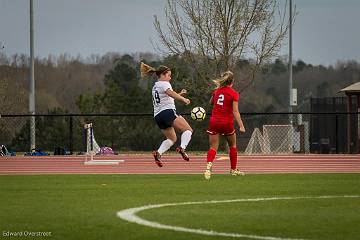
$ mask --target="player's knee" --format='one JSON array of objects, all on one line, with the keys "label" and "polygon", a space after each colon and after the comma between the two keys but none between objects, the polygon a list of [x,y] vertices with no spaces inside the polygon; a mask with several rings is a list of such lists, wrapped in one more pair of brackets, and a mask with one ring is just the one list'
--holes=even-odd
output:
[{"label": "player's knee", "polygon": [[181,132],[190,131],[193,133],[193,129],[189,126],[185,126],[187,125],[180,127],[179,129]]},{"label": "player's knee", "polygon": [[177,137],[175,136],[167,139],[169,140],[173,143],[170,145],[172,145],[177,141]]}]

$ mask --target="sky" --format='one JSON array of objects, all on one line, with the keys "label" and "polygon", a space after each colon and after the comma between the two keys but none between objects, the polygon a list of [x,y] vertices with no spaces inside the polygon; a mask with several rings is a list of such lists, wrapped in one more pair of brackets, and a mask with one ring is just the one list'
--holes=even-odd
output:
[{"label": "sky", "polygon": [[[157,15],[164,21],[164,7],[167,0],[34,0],[35,52],[35,56],[46,57],[50,54],[56,55],[67,53],[73,56],[80,55],[85,58],[93,54],[103,54],[107,52],[134,53],[139,52],[155,52],[150,40],[157,41],[156,33],[153,24],[153,15]],[[293,60],[300,60],[316,65],[322,64],[326,66],[335,64],[339,60],[356,60],[360,62],[360,16],[360,0],[293,0],[298,12],[293,29]],[[4,47],[1,51],[8,55],[19,53],[29,54],[29,0],[0,0],[0,42]],[[280,52],[281,55],[288,55],[288,44],[286,39]]]}]

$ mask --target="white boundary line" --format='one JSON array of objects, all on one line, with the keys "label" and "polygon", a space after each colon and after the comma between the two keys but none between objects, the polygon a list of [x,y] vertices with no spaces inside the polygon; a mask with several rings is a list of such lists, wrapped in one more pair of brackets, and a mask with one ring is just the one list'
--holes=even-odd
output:
[{"label": "white boundary line", "polygon": [[116,165],[120,163],[121,162],[126,162],[123,160],[88,160],[90,161],[86,161],[85,160],[84,165]]},{"label": "white boundary line", "polygon": [[167,225],[159,223],[146,220],[139,217],[136,214],[142,211],[157,208],[173,206],[205,204],[227,203],[238,202],[258,202],[263,201],[286,200],[309,199],[321,199],[344,198],[360,198],[360,195],[345,195],[343,196],[314,196],[292,197],[278,197],[262,198],[244,199],[222,200],[201,201],[197,202],[164,203],[164,204],[149,205],[133,208],[126,209],[119,211],[116,215],[120,218],[126,221],[154,228],[162,229],[171,230],[179,232],[185,232],[198,234],[212,236],[232,237],[237,238],[262,239],[260,240],[301,240],[294,238],[284,238],[267,236],[253,235],[234,233],[218,232],[211,230],[196,229],[188,228],[177,226]]}]

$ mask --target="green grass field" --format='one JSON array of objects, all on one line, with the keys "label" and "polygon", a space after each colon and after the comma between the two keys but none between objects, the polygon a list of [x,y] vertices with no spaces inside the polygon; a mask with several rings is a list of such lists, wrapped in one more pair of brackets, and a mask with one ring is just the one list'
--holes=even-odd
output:
[{"label": "green grass field", "polygon": [[[123,209],[152,204],[197,201],[276,197],[322,196],[327,195],[360,195],[360,174],[280,174],[278,175],[248,175],[244,177],[233,177],[229,175],[214,175],[212,181],[204,181],[201,175],[61,175],[39,176],[0,176],[0,233],[2,239],[19,239],[19,237],[5,237],[4,233],[25,231],[36,232],[52,232],[50,237],[34,237],[34,239],[184,239],[230,239],[229,237],[209,236],[152,228],[124,221],[116,216],[116,212]],[[332,198],[330,199],[305,199],[207,204],[176,206],[147,210],[137,214],[142,218],[164,224],[221,232],[287,238],[320,239],[360,239],[360,198]]]}]

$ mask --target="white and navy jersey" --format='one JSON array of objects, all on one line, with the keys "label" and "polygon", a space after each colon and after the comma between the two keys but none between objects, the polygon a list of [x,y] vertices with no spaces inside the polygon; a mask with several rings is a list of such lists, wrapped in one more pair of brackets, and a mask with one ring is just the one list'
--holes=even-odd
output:
[{"label": "white and navy jersey", "polygon": [[175,106],[174,99],[166,94],[166,92],[168,89],[172,90],[172,87],[170,83],[166,81],[157,81],[154,85],[152,91],[153,102],[154,110],[154,116],[155,116],[162,111],[168,109],[176,109]]}]

